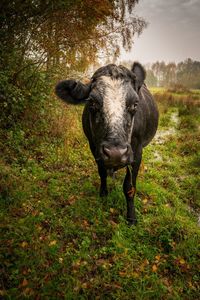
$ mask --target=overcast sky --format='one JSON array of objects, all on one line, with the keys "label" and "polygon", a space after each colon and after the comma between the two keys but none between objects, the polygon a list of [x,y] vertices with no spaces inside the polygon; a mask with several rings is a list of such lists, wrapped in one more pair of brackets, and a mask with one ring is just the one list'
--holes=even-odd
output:
[{"label": "overcast sky", "polygon": [[142,63],[151,63],[157,60],[163,60],[167,62],[171,61],[178,62],[190,57],[195,60],[200,60],[200,0],[140,0],[138,5],[136,5],[135,10],[137,15],[144,18],[149,24],[148,26],[139,37],[135,37],[133,48],[130,53],[126,53],[123,49],[120,59],[131,60],[136,60]]}]

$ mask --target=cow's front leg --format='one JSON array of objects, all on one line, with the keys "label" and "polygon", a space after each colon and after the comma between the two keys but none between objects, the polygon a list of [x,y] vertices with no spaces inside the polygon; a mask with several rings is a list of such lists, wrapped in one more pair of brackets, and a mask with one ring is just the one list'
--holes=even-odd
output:
[{"label": "cow's front leg", "polygon": [[107,171],[106,169],[101,162],[98,162],[98,170],[101,181],[100,190],[100,197],[103,197],[108,195],[107,182]]},{"label": "cow's front leg", "polygon": [[135,189],[132,184],[132,176],[129,167],[127,167],[126,171],[126,175],[124,180],[123,187],[124,194],[126,198],[127,206],[127,220],[130,226],[137,223],[135,211],[134,202]]},{"label": "cow's front leg", "polygon": [[135,160],[133,165],[132,166],[132,171],[131,173],[129,167],[127,167],[126,174],[123,185],[123,190],[126,198],[127,204],[127,220],[130,226],[131,225],[135,225],[137,222],[134,203],[134,198],[136,191],[136,181],[140,165],[142,156],[142,150],[140,151],[138,151],[136,157],[135,155]]}]

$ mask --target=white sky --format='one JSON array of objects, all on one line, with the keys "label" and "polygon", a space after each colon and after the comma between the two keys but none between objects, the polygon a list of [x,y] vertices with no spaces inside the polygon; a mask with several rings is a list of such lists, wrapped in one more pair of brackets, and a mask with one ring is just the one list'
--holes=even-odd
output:
[{"label": "white sky", "polygon": [[140,0],[138,5],[136,5],[135,10],[136,15],[144,18],[149,24],[148,26],[139,37],[135,36],[134,44],[132,49],[128,54],[123,49],[119,60],[126,60],[139,61],[144,64],[163,60],[166,62],[172,61],[177,62],[184,60],[189,57],[195,60],[200,60],[200,0]]}]

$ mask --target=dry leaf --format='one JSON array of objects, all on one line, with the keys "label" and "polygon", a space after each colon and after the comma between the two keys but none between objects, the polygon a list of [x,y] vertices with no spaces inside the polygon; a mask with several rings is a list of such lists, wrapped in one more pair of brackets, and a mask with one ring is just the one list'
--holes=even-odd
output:
[{"label": "dry leaf", "polygon": [[139,273],[135,272],[132,273],[134,274],[132,274],[134,278],[138,278],[139,277]]},{"label": "dry leaf", "polygon": [[110,224],[114,227],[116,227],[118,224],[112,220],[110,220]]},{"label": "dry leaf", "polygon": [[149,201],[147,200],[149,199],[145,198],[142,200],[143,204],[145,204]]},{"label": "dry leaf", "polygon": [[32,295],[33,294],[33,290],[30,288],[28,287],[24,289],[24,294],[28,295]]},{"label": "dry leaf", "polygon": [[157,268],[158,269],[156,265],[154,264],[152,267],[152,271],[155,272],[157,272]]},{"label": "dry leaf", "polygon": [[50,242],[49,245],[49,246],[53,246],[56,245],[57,242],[58,241],[54,240]]},{"label": "dry leaf", "polygon": [[85,227],[89,227],[89,222],[87,220],[83,220],[83,226]]},{"label": "dry leaf", "polygon": [[90,288],[90,283],[86,282],[84,283],[80,286],[84,289]]},{"label": "dry leaf", "polygon": [[179,261],[181,265],[184,265],[186,263],[184,259],[182,257]]},{"label": "dry leaf", "polygon": [[125,277],[126,276],[126,272],[122,271],[120,271],[119,274],[121,277]]},{"label": "dry leaf", "polygon": [[73,205],[77,199],[77,197],[73,195],[74,196],[69,197],[68,199],[68,203],[71,205]]},{"label": "dry leaf", "polygon": [[28,285],[28,281],[25,279],[24,278],[21,284],[21,287],[24,287]]},{"label": "dry leaf", "polygon": [[156,260],[160,260],[161,256],[159,255],[157,255],[155,256]]},{"label": "dry leaf", "polygon": [[28,245],[29,244],[25,241],[24,240],[21,244],[22,249],[23,248],[26,248]]}]

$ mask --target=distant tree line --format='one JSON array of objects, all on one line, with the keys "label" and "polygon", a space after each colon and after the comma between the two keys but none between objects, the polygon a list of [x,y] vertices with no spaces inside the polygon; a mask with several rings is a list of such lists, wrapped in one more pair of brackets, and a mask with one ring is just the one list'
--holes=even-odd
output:
[{"label": "distant tree line", "polygon": [[196,89],[200,89],[200,61],[195,61],[189,58],[184,61],[177,64],[173,62],[169,63],[161,62],[157,61],[151,65],[146,65],[147,72],[147,76],[146,83],[150,86],[166,87],[170,87],[176,85],[180,85],[189,88]]}]

